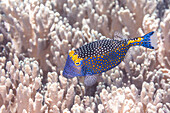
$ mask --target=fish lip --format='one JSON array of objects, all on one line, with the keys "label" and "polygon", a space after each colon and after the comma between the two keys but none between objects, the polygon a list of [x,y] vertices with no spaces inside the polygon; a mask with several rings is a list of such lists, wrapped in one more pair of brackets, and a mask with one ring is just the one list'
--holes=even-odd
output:
[{"label": "fish lip", "polygon": [[64,70],[63,75],[64,77],[69,79],[73,78],[70,74],[66,73],[68,72]]}]

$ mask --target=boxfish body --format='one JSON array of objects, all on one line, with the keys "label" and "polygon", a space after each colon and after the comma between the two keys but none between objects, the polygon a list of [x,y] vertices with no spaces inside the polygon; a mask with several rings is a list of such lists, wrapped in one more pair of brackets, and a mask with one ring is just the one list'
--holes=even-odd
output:
[{"label": "boxfish body", "polygon": [[143,46],[147,48],[154,49],[157,47],[157,38],[154,32],[153,31],[141,37],[137,37],[130,39],[123,39],[119,40],[111,39],[105,39],[92,42],[82,46],[76,49],[71,51],[68,56],[65,67],[63,72],[63,76],[67,78],[72,78],[78,76],[93,76],[93,75],[108,71],[109,70],[120,64],[124,59],[126,54],[127,53],[129,48],[133,46]]}]

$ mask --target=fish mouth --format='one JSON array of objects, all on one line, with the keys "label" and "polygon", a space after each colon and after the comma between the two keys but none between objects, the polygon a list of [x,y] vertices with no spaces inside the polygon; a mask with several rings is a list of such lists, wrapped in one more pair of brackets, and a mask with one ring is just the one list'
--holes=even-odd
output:
[{"label": "fish mouth", "polygon": [[64,77],[69,79],[73,78],[73,76],[69,74],[65,71],[64,70],[63,75]]}]

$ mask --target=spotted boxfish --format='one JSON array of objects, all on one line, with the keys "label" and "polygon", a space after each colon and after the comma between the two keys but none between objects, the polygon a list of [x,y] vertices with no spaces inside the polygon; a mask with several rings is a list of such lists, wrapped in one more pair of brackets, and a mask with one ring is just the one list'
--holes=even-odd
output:
[{"label": "spotted boxfish", "polygon": [[78,48],[69,52],[66,63],[64,68],[63,75],[63,76],[67,78],[71,78],[79,76],[86,76],[85,81],[84,81],[86,85],[92,85],[95,83],[92,81],[95,81],[93,77],[96,77],[93,75],[108,71],[109,70],[120,64],[124,59],[126,54],[130,47],[135,46],[143,46],[147,48],[154,49],[158,48],[157,47],[157,39],[156,32],[153,31],[143,36],[137,37],[130,39],[123,39],[119,40],[115,39],[107,39],[99,40],[89,43]]}]

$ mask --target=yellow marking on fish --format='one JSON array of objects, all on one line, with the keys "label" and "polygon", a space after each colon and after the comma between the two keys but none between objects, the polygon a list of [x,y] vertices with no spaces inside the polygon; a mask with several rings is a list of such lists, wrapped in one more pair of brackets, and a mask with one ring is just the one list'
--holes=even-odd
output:
[{"label": "yellow marking on fish", "polygon": [[[69,55],[74,62],[76,66],[80,65],[80,61],[84,60],[82,59],[84,58],[78,58],[78,54],[75,54],[74,56],[75,51],[71,51],[69,54]],[[78,63],[78,64],[77,65],[77,63]]]},{"label": "yellow marking on fish", "polygon": [[143,39],[145,38],[139,37],[138,36],[137,40],[130,40],[128,41],[128,45],[135,42],[139,42]]},{"label": "yellow marking on fish", "polygon": [[70,56],[71,57],[72,57],[75,51],[72,50],[69,54]]}]

